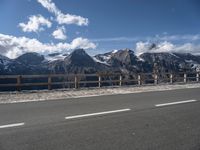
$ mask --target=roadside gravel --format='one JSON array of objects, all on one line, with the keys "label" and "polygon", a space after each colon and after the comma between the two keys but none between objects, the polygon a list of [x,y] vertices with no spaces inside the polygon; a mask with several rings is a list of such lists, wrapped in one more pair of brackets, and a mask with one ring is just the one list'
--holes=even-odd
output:
[{"label": "roadside gravel", "polygon": [[34,101],[56,100],[63,99],[75,98],[86,97],[99,96],[106,95],[123,94],[138,93],[145,92],[158,91],[173,90],[177,89],[196,88],[200,88],[200,83],[196,83],[192,84],[186,84],[166,85],[158,85],[154,86],[150,85],[146,86],[142,86],[116,87],[96,88],[90,88],[86,89],[86,88],[76,90],[74,89],[65,89],[48,91],[48,90],[36,91],[32,91],[12,92],[1,92],[0,95],[0,104],[11,103],[29,102]]}]

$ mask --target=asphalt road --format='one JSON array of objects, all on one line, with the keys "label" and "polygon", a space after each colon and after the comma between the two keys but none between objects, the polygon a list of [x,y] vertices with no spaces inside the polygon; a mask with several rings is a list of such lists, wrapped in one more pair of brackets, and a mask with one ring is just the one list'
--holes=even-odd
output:
[{"label": "asphalt road", "polygon": [[62,100],[35,102],[12,104],[0,104],[0,150],[200,150],[200,88],[195,89],[189,89],[160,92],[152,92],[132,94],[107,96]]}]

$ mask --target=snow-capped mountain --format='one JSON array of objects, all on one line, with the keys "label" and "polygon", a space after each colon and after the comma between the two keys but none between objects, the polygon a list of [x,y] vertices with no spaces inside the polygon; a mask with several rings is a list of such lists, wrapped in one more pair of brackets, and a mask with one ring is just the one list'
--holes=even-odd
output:
[{"label": "snow-capped mountain", "polygon": [[2,75],[3,74],[39,74],[48,73],[47,68],[44,62],[44,56],[41,55],[37,53],[26,53],[22,55],[15,59],[10,59],[4,56],[3,56],[4,58],[2,62],[4,62],[3,65],[1,63],[1,70],[0,74]]},{"label": "snow-capped mountain", "polygon": [[139,56],[154,68],[152,69],[156,69],[158,73],[163,74],[161,73],[172,72],[177,72],[194,71],[200,66],[200,62],[199,56],[195,56],[191,54],[170,53],[169,53],[145,53]]},{"label": "snow-capped mountain", "polygon": [[119,72],[129,73],[132,72],[132,73],[139,72],[146,72],[150,71],[151,66],[148,66],[148,64],[137,57],[132,50],[128,49],[123,49],[125,50],[115,50],[111,52],[103,54],[96,55],[95,58],[102,61],[102,62],[106,62],[108,64],[113,68]]},{"label": "snow-capped mountain", "polygon": [[77,49],[67,56],[66,56],[64,60],[58,60],[51,62],[49,66],[50,66],[50,72],[57,73],[90,73],[103,72],[108,70],[108,67],[104,64],[94,60],[94,58],[90,56],[82,49]]},{"label": "snow-capped mountain", "polygon": [[87,73],[108,72],[135,73],[148,72],[152,72],[156,71],[161,74],[172,72],[187,71],[194,71],[200,67],[200,56],[196,56],[191,54],[175,53],[144,53],[139,56],[135,55],[134,51],[128,49],[120,50],[116,50],[103,54],[99,54],[93,57],[89,55],[82,49],[78,49],[69,54],[64,54],[56,53],[45,56],[35,53],[27,53],[22,55],[15,59],[10,59],[4,56],[0,56],[0,74],[34,74],[65,73]]}]

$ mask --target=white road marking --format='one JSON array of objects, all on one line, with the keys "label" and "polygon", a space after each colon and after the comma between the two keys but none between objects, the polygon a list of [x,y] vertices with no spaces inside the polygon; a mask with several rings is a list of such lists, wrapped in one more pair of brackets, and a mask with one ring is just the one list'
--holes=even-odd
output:
[{"label": "white road marking", "polygon": [[154,106],[159,107],[172,105],[182,104],[187,103],[196,102],[198,100],[187,100],[185,101],[180,101],[168,103],[161,104],[157,104]]},{"label": "white road marking", "polygon": [[95,116],[107,114],[116,113],[128,111],[132,110],[128,108],[129,109],[124,109],[109,111],[101,112],[88,114],[78,115],[65,117],[65,119],[68,119],[66,120],[71,119],[81,118],[84,117]]},{"label": "white road marking", "polygon": [[26,124],[24,123],[14,123],[16,124],[12,124],[2,125],[1,124],[0,129],[5,128],[9,128],[13,127],[22,126]]}]

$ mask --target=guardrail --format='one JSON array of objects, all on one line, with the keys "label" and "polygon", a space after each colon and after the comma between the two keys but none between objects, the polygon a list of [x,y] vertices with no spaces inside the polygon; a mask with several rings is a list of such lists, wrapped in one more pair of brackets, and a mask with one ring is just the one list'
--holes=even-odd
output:
[{"label": "guardrail", "polygon": [[168,73],[164,74],[142,73],[140,74],[106,74],[102,73],[94,74],[60,74],[38,75],[0,75],[0,90],[4,90],[8,89],[16,90],[20,91],[24,89],[33,89],[32,87],[36,87],[35,89],[38,89],[40,87],[45,88],[49,90],[56,88],[73,88],[77,89],[81,87],[93,87],[112,86],[135,85],[140,85],[138,86],[149,84],[171,83],[170,84],[176,83],[199,82],[199,73],[195,72],[186,73],[180,72],[180,73],[172,74]]}]

